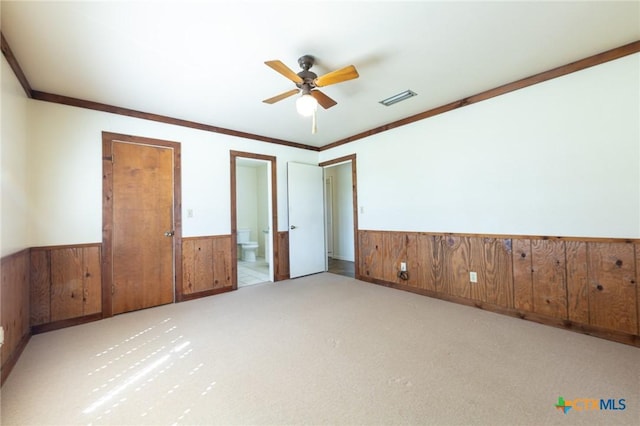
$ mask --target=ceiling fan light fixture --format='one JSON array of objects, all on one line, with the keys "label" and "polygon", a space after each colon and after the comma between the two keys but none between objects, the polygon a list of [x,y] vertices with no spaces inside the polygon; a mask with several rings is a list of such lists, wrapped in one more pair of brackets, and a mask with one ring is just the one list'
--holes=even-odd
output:
[{"label": "ceiling fan light fixture", "polygon": [[403,101],[412,97],[417,96],[417,93],[416,93],[411,90],[406,90],[402,92],[380,101],[378,102],[381,104],[385,106],[390,106],[396,103]]},{"label": "ceiling fan light fixture", "polygon": [[313,96],[307,93],[303,93],[296,101],[296,108],[299,114],[305,117],[311,117],[317,109],[318,102]]}]

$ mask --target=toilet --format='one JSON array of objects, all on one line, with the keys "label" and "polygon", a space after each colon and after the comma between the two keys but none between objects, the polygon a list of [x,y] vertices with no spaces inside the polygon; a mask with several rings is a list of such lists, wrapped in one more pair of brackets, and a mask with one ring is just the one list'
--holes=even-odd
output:
[{"label": "toilet", "polygon": [[237,241],[238,247],[241,252],[241,260],[249,262],[256,262],[256,251],[259,245],[256,241],[249,241],[250,235],[250,229],[244,228],[240,228],[237,232]]}]

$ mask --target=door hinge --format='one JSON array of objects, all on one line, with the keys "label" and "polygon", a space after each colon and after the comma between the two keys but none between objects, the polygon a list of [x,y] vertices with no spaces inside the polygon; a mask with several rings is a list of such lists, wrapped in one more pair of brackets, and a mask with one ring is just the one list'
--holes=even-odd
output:
[{"label": "door hinge", "polygon": [[112,290],[111,288],[112,292],[111,293],[112,295],[115,294],[115,285],[112,285]]}]

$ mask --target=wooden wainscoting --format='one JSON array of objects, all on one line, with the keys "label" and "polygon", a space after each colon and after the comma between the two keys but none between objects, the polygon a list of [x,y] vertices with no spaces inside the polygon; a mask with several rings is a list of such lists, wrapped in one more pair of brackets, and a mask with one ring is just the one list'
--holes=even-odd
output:
[{"label": "wooden wainscoting", "polygon": [[178,302],[211,295],[233,290],[232,272],[235,267],[232,261],[232,239],[230,235],[191,237],[182,239],[182,271],[183,277],[181,290],[178,294]]},{"label": "wooden wainscoting", "polygon": [[[620,239],[612,239],[452,234],[397,232],[360,230],[358,234],[360,267],[359,279],[559,327],[565,328],[640,347],[640,313],[638,309],[640,270],[640,242]],[[400,262],[407,262],[408,276],[399,277]],[[470,272],[477,272],[477,283],[470,282]]]},{"label": "wooden wainscoting", "polygon": [[[182,287],[177,293],[177,300],[182,301],[211,295],[233,290],[233,273],[235,269],[237,260],[232,258],[232,235],[220,235],[217,236],[187,237],[182,239],[182,264],[183,282]],[[274,252],[275,281],[285,280],[289,278],[289,235],[288,231],[276,232],[276,248]]]},{"label": "wooden wainscoting", "polygon": [[33,334],[95,320],[102,319],[101,243],[67,246],[36,247],[31,249],[30,260],[30,323]]},{"label": "wooden wainscoting", "polygon": [[290,278],[289,259],[289,235],[288,231],[276,232],[276,250],[274,253],[274,264],[275,268],[274,275],[274,281],[282,281]]},{"label": "wooden wainscoting", "polygon": [[4,342],[0,350],[1,366],[1,376],[0,383],[3,383],[15,364],[31,336],[29,322],[29,248],[2,258],[0,267],[1,271],[0,285],[1,299],[0,322],[4,330]]}]

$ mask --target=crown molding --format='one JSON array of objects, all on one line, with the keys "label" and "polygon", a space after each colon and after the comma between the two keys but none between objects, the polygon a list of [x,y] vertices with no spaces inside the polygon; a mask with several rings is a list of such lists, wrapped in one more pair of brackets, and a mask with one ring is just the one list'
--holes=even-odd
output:
[{"label": "crown molding", "polygon": [[313,151],[320,151],[319,147],[274,138],[250,133],[228,129],[211,125],[130,109],[97,102],[34,90],[29,83],[25,75],[2,32],[0,30],[1,46],[2,52],[20,83],[29,98],[36,100],[61,104],[110,113],[185,127],[237,137]]},{"label": "crown molding", "polygon": [[90,101],[71,97],[32,90],[32,99],[61,104],[105,112],[168,124],[195,129],[237,137],[254,140],[308,150],[319,151],[320,148],[312,146],[255,134],[223,128],[202,123],[156,114]]},{"label": "crown molding", "polygon": [[0,30],[1,48],[2,52],[8,62],[16,77],[19,81],[25,92],[30,99],[32,96],[32,89],[24,73],[11,49],[7,41]]},{"label": "crown molding", "polygon": [[426,111],[371,129],[321,147],[320,152],[389,130],[460,108],[469,105],[543,82],[630,55],[640,52],[640,40],[628,44],[540,73],[488,90]]},{"label": "crown molding", "polygon": [[111,105],[39,91],[32,89],[27,79],[3,34],[0,31],[2,51],[5,57],[29,98],[127,116],[237,137],[313,151],[323,151],[380,133],[495,97],[598,65],[640,52],[640,40],[590,56],[586,58],[503,85],[393,122],[365,131],[320,147],[313,146],[215,126]]}]

